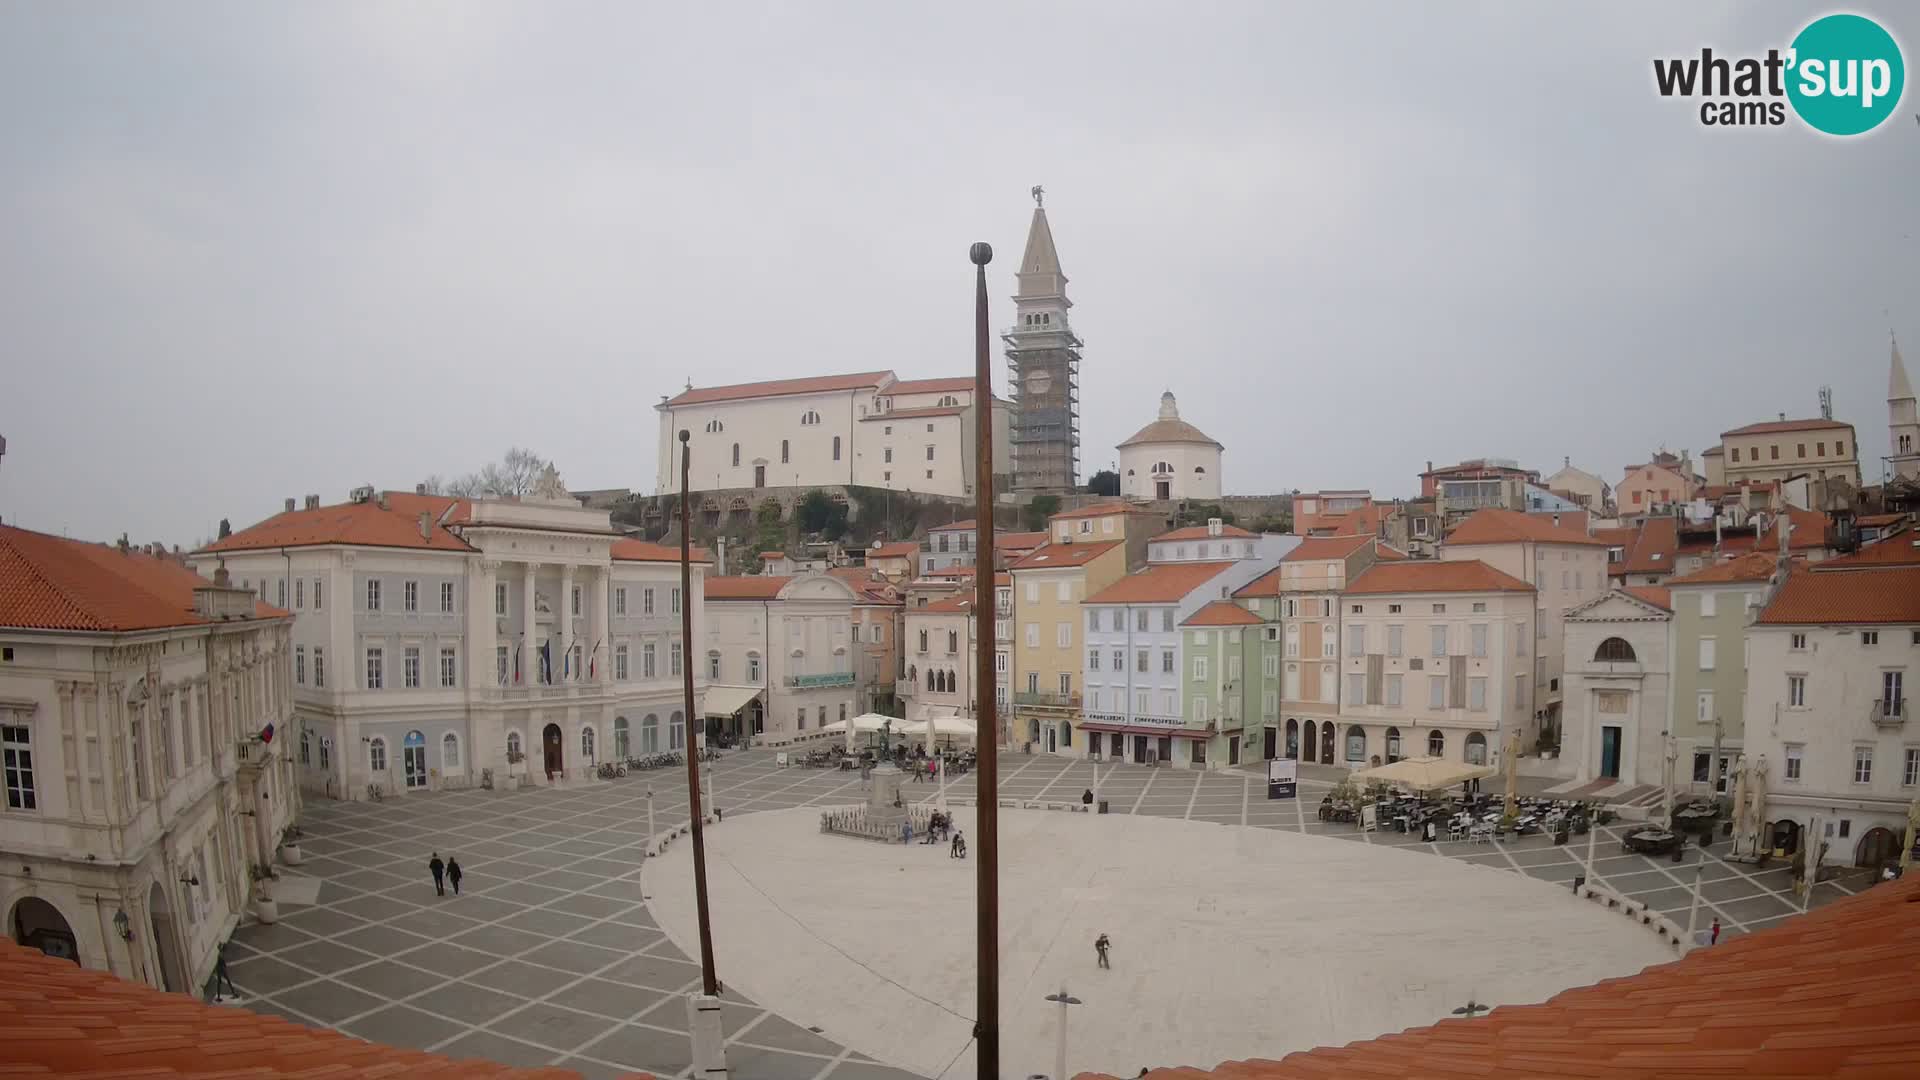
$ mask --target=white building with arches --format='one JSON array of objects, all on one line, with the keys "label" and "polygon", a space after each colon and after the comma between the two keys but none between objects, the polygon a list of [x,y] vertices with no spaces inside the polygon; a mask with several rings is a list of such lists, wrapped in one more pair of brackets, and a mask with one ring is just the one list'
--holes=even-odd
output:
[{"label": "white building with arches", "polygon": [[1118,445],[1121,495],[1133,499],[1218,501],[1222,492],[1221,462],[1223,446],[1181,418],[1174,395],[1169,391],[1162,395],[1157,419]]},{"label": "white building with arches", "polygon": [[4,751],[5,801],[0,806],[0,911],[8,937],[25,946],[168,991],[198,994],[211,972],[218,946],[233,930],[249,902],[253,867],[270,866],[300,803],[285,740],[292,714],[289,677],[290,619],[246,591],[203,580],[164,555],[0,527],[0,641],[0,750]]},{"label": "white building with arches", "polygon": [[[648,750],[684,749],[690,739],[681,676],[690,659],[682,637],[678,550],[617,535],[605,510],[585,509],[549,474],[539,492],[514,500],[476,500],[361,489],[345,504],[322,507],[317,496],[191,555],[202,575],[223,567],[231,579],[293,612],[291,672],[297,727],[290,740],[302,788],[333,797],[353,799],[456,787],[542,785],[591,776],[599,764]],[[705,628],[701,589],[709,565],[703,553],[691,573],[695,641]],[[705,696],[704,670],[694,665],[696,704]]]}]

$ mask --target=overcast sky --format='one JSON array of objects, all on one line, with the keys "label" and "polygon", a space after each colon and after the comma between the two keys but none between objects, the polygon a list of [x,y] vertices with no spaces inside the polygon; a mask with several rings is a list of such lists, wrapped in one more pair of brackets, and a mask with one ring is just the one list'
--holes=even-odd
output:
[{"label": "overcast sky", "polygon": [[[1525,5],[1079,4],[36,4],[0,3],[0,429],[0,514],[7,522],[87,538],[194,543],[227,515],[239,529],[309,491],[336,502],[358,483],[405,488],[427,474],[471,470],[516,443],[554,458],[571,487],[653,487],[657,400],[683,386],[891,367],[906,379],[971,372],[971,241],[992,242],[993,324],[1005,326],[1034,183],[1042,185],[1083,338],[1083,469],[1103,467],[1171,387],[1188,419],[1224,443],[1230,493],[1368,485],[1380,496],[1411,493],[1424,463],[1503,455],[1551,473],[1565,456],[1610,480],[1659,445],[1699,452],[1729,426],[1814,410],[1824,382],[1879,476],[1890,327],[1920,377],[1920,95],[1872,136],[1837,142],[1799,127],[1714,130],[1652,90],[1651,58],[1782,46],[1821,7],[1751,4]],[[1860,4],[1903,40],[1913,77],[1920,18],[1912,7]]]}]

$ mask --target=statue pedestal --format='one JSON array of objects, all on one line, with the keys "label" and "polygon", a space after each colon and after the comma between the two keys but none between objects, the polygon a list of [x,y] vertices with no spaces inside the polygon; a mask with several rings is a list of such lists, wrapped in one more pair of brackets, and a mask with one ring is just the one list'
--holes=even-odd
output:
[{"label": "statue pedestal", "polygon": [[871,788],[867,805],[867,823],[887,837],[897,836],[903,822],[907,821],[909,815],[900,794],[906,775],[890,762],[877,765],[871,772]]}]

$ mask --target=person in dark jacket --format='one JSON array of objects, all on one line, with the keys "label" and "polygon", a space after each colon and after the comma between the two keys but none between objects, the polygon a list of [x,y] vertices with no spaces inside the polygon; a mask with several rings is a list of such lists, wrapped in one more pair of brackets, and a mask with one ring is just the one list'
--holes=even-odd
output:
[{"label": "person in dark jacket", "polygon": [[444,882],[445,865],[435,851],[431,856],[428,866],[431,875],[438,895],[445,896]]},{"label": "person in dark jacket", "polygon": [[451,886],[455,895],[459,895],[463,871],[455,856],[450,855],[446,867],[446,879]]}]

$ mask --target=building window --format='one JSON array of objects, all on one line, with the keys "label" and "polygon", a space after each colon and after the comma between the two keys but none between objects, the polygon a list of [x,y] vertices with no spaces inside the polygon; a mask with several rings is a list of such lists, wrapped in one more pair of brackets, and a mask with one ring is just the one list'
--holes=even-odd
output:
[{"label": "building window", "polygon": [[1702,592],[1699,598],[1699,613],[1701,617],[1706,618],[1716,617],[1717,611],[1716,594],[1710,591]]},{"label": "building window", "polygon": [[1872,779],[1873,749],[1869,747],[1857,746],[1854,748],[1852,781],[1856,784],[1870,784]]},{"label": "building window", "polygon": [[1788,707],[1793,708],[1804,708],[1806,704],[1805,698],[1806,680],[1805,675],[1788,675]]},{"label": "building window", "polygon": [[377,774],[385,772],[387,768],[386,751],[386,745],[384,739],[379,737],[373,737],[369,744],[369,755],[368,759],[370,772]]},{"label": "building window", "polygon": [[444,688],[454,688],[457,683],[457,674],[456,651],[451,647],[442,647],[440,651],[440,685]]},{"label": "building window", "polygon": [[737,442],[732,444],[731,451],[731,463],[733,467],[738,467],[740,464],[741,451],[740,453],[740,446]]},{"label": "building window", "polygon": [[306,651],[304,646],[296,646],[294,650],[294,662],[295,684],[300,685],[305,685],[306,679]]},{"label": "building window", "polygon": [[509,646],[500,643],[496,648],[496,671],[497,683],[502,686],[506,685],[509,677]]},{"label": "building window", "polygon": [[1433,625],[1431,629],[1431,655],[1435,657],[1445,657],[1447,653],[1447,627],[1443,625]]},{"label": "building window", "polygon": [[721,654],[717,651],[710,651],[708,655],[708,678],[712,681],[717,681],[721,679]]},{"label": "building window", "polygon": [[750,651],[747,655],[747,680],[749,684],[758,684],[761,679],[761,658],[759,653]]},{"label": "building window", "polygon": [[1594,660],[1598,662],[1636,662],[1637,656],[1631,645],[1623,639],[1616,637],[1610,637],[1601,642],[1594,655]]},{"label": "building window", "polygon": [[1779,448],[1778,444],[1769,444],[1769,460],[1778,460],[1779,456]]},{"label": "building window", "polygon": [[1202,681],[1208,677],[1208,658],[1204,656],[1195,656],[1192,661],[1193,679]]},{"label": "building window", "polygon": [[305,579],[295,579],[294,585],[295,603],[295,609],[299,610],[304,608],[305,589]]},{"label": "building window", "polygon": [[1784,776],[1787,781],[1800,781],[1802,773],[1803,751],[1803,746],[1789,744],[1784,747],[1785,755]]},{"label": "building window", "polygon": [[682,644],[678,641],[672,641],[670,645],[670,675],[677,677],[683,674]]},{"label": "building window", "polygon": [[405,611],[411,613],[418,611],[418,582],[409,580],[403,583],[403,606]]},{"label": "building window", "polygon": [[1136,632],[1148,632],[1150,624],[1150,612],[1143,609],[1136,611]]},{"label": "building window", "polygon": [[1445,603],[1436,603],[1431,605],[1431,610],[1432,614],[1445,614],[1447,610]]},{"label": "building window", "polygon": [[1429,688],[1429,709],[1441,709],[1445,707],[1447,676],[1428,676]]},{"label": "building window", "polygon": [[926,460],[931,461],[935,460],[935,447],[932,445],[926,445]]},{"label": "building window", "polygon": [[442,750],[443,768],[447,770],[458,769],[461,763],[459,742],[457,736],[450,732],[444,735],[442,741]]},{"label": "building window", "polygon": [[1063,672],[1059,674],[1059,693],[1062,695],[1070,695],[1072,692],[1072,678],[1070,673]]},{"label": "building window", "polygon": [[280,579],[276,581],[276,592],[277,598],[276,605],[285,610],[287,603],[287,583],[285,579]]},{"label": "building window", "polygon": [[628,681],[630,677],[630,646],[624,643],[616,645],[614,653],[614,676],[617,681]]},{"label": "building window", "polygon": [[595,759],[595,731],[590,725],[581,729],[581,750],[583,757],[591,761]]},{"label": "building window", "polygon": [[832,460],[837,461],[841,460],[841,437],[837,435],[832,438]]},{"label": "building window", "polygon": [[582,612],[582,586],[575,585],[570,588],[570,615],[578,618]]},{"label": "building window", "polygon": [[1488,656],[1488,626],[1484,624],[1474,624],[1470,627],[1472,655],[1478,658],[1484,658]]},{"label": "building window", "polygon": [[1056,646],[1062,648],[1070,647],[1072,643],[1072,623],[1057,623],[1056,630]]},{"label": "building window", "polygon": [[316,645],[313,650],[313,685],[317,688],[324,688],[326,684],[325,675],[325,667],[324,648]]},{"label": "building window", "polygon": [[1876,629],[1875,631],[1862,631],[1860,636],[1862,646],[1877,646],[1879,643],[1879,633]]},{"label": "building window", "polygon": [[420,684],[420,678],[421,650],[417,647],[405,647],[403,654],[403,682],[405,688],[418,688]]},{"label": "building window", "polygon": [[627,615],[627,591],[625,587],[615,587],[613,598],[614,602],[613,609],[615,615],[622,616]]},{"label": "building window", "polygon": [[1350,627],[1348,656],[1353,657],[1359,657],[1364,656],[1366,651],[1365,647],[1366,627],[1362,625],[1355,625]]},{"label": "building window", "polygon": [[494,609],[496,617],[504,617],[508,614],[507,587],[506,583],[496,583],[494,595]]},{"label": "building window", "polygon": [[1468,706],[1470,711],[1483,712],[1487,711],[1487,679],[1483,677],[1472,677],[1468,679],[1469,699]]},{"label": "building window", "polygon": [[379,612],[381,603],[381,583],[379,579],[369,579],[366,584],[366,612]]},{"label": "building window", "polygon": [[1385,705],[1393,707],[1398,707],[1402,705],[1402,674],[1389,674],[1384,677],[1385,689]]},{"label": "building window", "polygon": [[454,613],[454,585],[449,582],[440,584],[440,609],[442,613]]},{"label": "building window", "polygon": [[1887,670],[1882,673],[1883,681],[1880,711],[1882,716],[1896,718],[1905,716],[1903,687],[1904,670]]},{"label": "building window", "polygon": [[1362,673],[1348,673],[1346,683],[1346,703],[1352,705],[1367,705],[1366,694],[1366,675]]},{"label": "building window", "polygon": [[366,678],[365,688],[370,690],[383,688],[383,648],[371,647],[366,650],[365,678]]},{"label": "building window", "polygon": [[1404,629],[1402,625],[1395,624],[1387,626],[1387,656],[1397,658],[1403,656],[1403,647]]},{"label": "building window", "polygon": [[1716,639],[1712,637],[1702,637],[1699,641],[1699,669],[1703,671],[1710,671],[1715,669],[1716,663]]},{"label": "building window", "polygon": [[4,773],[8,808],[14,810],[37,810],[37,797],[33,768],[30,728],[25,725],[0,725],[0,754],[4,759]]},{"label": "building window", "polygon": [[511,731],[507,733],[506,746],[507,752],[510,762],[521,754],[521,739],[518,731]]},{"label": "building window", "polygon": [[1902,778],[1902,786],[1913,787],[1920,783],[1920,747],[1907,747],[1904,751],[1904,760]]}]

